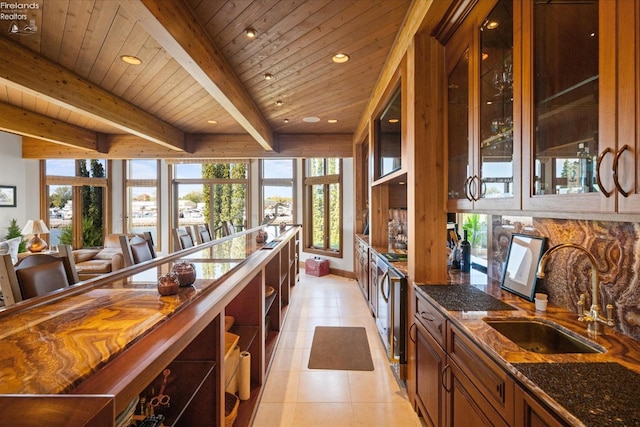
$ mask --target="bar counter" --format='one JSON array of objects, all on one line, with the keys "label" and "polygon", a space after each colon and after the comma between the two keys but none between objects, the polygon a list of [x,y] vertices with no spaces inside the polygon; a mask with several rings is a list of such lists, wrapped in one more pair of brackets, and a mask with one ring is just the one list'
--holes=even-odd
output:
[{"label": "bar counter", "polygon": [[[294,226],[269,238],[280,242],[271,250],[256,242],[257,228],[165,256],[75,285],[61,292],[23,302],[0,310],[0,424],[18,421],[7,417],[7,411],[16,414],[9,406],[16,403],[6,395],[32,395],[27,399],[18,399],[20,405],[37,406],[40,395],[70,395],[109,396],[106,412],[111,414],[88,418],[87,423],[95,423],[100,419],[106,420],[105,425],[113,425],[113,420],[175,359],[197,359],[218,361],[224,359],[224,310],[235,312],[241,323],[254,329],[249,341],[265,333],[264,317],[267,313],[264,303],[265,282],[284,284],[288,289],[278,288],[282,300],[277,306],[287,307],[290,289],[297,279],[298,227]],[[168,272],[175,263],[187,260],[195,265],[197,278],[193,285],[179,288],[178,295],[162,296],[157,291],[157,278]],[[249,344],[257,359],[252,369],[258,389],[264,378],[266,365],[264,340],[256,340],[259,344]],[[216,402],[222,403],[224,373],[219,363],[213,374],[211,395]],[[202,351],[185,352],[192,342],[215,342],[207,354],[194,354]],[[219,408],[212,415],[216,421],[224,414]]]}]

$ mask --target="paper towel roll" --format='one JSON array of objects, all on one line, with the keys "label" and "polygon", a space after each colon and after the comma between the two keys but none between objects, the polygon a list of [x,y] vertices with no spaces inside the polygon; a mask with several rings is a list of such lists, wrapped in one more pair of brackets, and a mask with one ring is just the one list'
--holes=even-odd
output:
[{"label": "paper towel roll", "polygon": [[238,384],[239,388],[239,396],[240,400],[248,400],[250,397],[251,388],[250,383],[251,358],[250,353],[246,351],[240,353],[240,363]]}]

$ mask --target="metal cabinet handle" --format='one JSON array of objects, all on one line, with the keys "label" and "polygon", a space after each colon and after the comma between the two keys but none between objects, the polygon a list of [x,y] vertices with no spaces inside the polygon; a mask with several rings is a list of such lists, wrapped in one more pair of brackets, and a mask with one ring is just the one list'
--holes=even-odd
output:
[{"label": "metal cabinet handle", "polygon": [[420,311],[420,316],[422,319],[432,322],[430,321],[435,321],[435,318],[431,317],[427,317],[426,314],[428,314],[427,312],[423,311],[421,313]]},{"label": "metal cabinet handle", "polygon": [[613,168],[613,178],[616,189],[626,198],[630,194],[622,188],[619,182],[618,177],[618,172],[619,160],[622,153],[630,148],[626,143],[625,145],[618,150],[614,158]]},{"label": "metal cabinet handle", "polygon": [[602,193],[608,198],[613,194],[613,190],[608,192],[603,186],[601,182],[600,173],[600,168],[602,161],[607,154],[613,151],[610,147],[606,147],[598,156],[596,166],[596,182]]},{"label": "metal cabinet handle", "polygon": [[446,378],[446,374],[449,369],[450,369],[450,365],[448,364],[446,364],[442,371],[441,376],[442,385],[444,389],[447,393],[451,392],[451,390],[447,383]]},{"label": "metal cabinet handle", "polygon": [[[413,343],[417,343],[417,327],[416,323],[412,323],[412,324],[409,329],[409,338]],[[414,330],[416,331],[416,335],[414,339],[414,336],[412,334],[412,330]]]},{"label": "metal cabinet handle", "polygon": [[470,202],[473,202],[474,200],[471,195],[471,190],[470,186],[473,179],[473,177],[469,176],[467,178],[464,183],[464,188],[463,188],[465,196]]},{"label": "metal cabinet handle", "polygon": [[387,283],[389,288],[390,288],[390,282],[385,279],[388,277],[388,271],[386,271],[383,275],[381,281],[381,293],[384,300],[387,304],[389,301],[389,297],[390,289],[388,289],[387,295],[385,295],[384,288],[385,283]]}]

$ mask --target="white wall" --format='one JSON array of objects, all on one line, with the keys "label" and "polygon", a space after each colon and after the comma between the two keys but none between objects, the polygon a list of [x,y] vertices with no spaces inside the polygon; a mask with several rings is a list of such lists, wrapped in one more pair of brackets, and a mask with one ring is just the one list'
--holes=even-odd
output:
[{"label": "white wall", "polygon": [[9,225],[12,219],[16,219],[19,226],[23,227],[28,219],[36,219],[40,218],[39,203],[39,160],[22,160],[22,137],[0,131],[0,185],[17,186],[17,207],[0,207],[0,240],[4,240]]}]

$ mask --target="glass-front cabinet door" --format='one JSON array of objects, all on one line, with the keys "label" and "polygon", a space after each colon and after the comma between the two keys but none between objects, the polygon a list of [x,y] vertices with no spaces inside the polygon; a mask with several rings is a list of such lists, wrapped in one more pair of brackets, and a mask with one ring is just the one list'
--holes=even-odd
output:
[{"label": "glass-front cabinet door", "polygon": [[473,199],[469,192],[469,186],[472,179],[471,154],[469,135],[470,135],[469,94],[469,49],[466,44],[459,48],[461,52],[454,56],[450,54],[451,60],[448,64],[447,98],[447,134],[448,156],[448,203],[453,208],[472,208]]},{"label": "glass-front cabinet door", "polygon": [[[584,212],[615,211],[615,197],[605,197],[614,186],[612,170],[616,155],[616,91],[615,0],[557,0],[543,1],[528,0],[523,2],[523,56],[529,60],[531,65],[523,76],[524,99],[528,100],[523,116],[523,144],[531,156],[530,163],[523,168],[523,178],[527,185],[523,202],[524,209]],[[558,198],[565,198],[569,203],[559,203]]]},{"label": "glass-front cabinet door", "polygon": [[520,102],[513,90],[519,88],[519,81],[514,72],[514,49],[514,15],[512,0],[501,0],[494,3],[491,8],[479,7],[445,46],[447,65],[447,138],[449,168],[448,175],[448,209],[493,208],[520,209],[520,175],[515,173],[520,167],[520,143],[514,144],[514,124],[518,124],[520,119],[514,108],[514,102]]},{"label": "glass-front cabinet door", "polygon": [[512,0],[500,0],[479,26],[479,50],[476,54],[479,72],[479,123],[478,128],[479,140],[479,175],[480,179],[479,196],[484,199],[490,199],[484,203],[493,203],[498,199],[514,199],[515,194],[519,194],[519,182],[514,171],[519,170],[520,164],[514,165],[514,153],[516,148],[519,155],[519,145],[514,148],[514,69],[513,4]]}]

